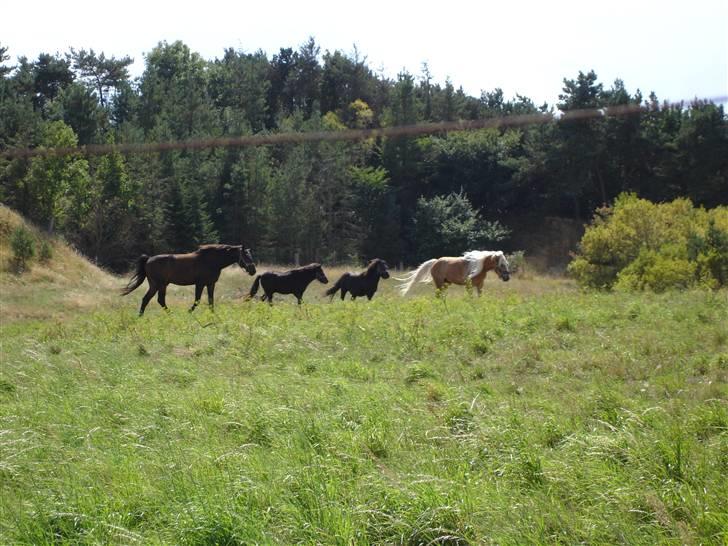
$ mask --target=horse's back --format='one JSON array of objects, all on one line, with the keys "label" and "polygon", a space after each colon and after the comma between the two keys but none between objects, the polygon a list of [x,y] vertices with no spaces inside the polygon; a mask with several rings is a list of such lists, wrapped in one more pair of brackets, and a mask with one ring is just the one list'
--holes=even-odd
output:
[{"label": "horse's back", "polygon": [[184,254],[161,254],[150,257],[146,264],[146,268],[147,276],[157,282],[165,284],[189,285],[196,284],[199,274],[195,253],[188,253]]},{"label": "horse's back", "polygon": [[468,262],[461,257],[440,257],[433,265],[431,271],[433,278],[453,283],[460,284],[465,283],[468,275]]}]

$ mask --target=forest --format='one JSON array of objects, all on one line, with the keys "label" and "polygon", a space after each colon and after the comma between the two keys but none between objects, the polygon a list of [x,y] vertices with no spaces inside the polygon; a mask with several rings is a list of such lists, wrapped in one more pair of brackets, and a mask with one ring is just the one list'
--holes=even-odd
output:
[{"label": "forest", "polygon": [[[433,256],[458,253],[469,248],[507,247],[513,219],[523,216],[572,218],[584,222],[624,191],[658,203],[686,196],[697,206],[714,207],[728,202],[728,123],[723,106],[701,98],[675,104],[661,101],[654,92],[630,91],[624,82],[601,83],[593,70],[565,77],[558,104],[537,104],[523,95],[507,98],[499,87],[471,97],[453,82],[435,83],[425,63],[419,75],[403,72],[391,80],[371,68],[362,52],[323,51],[313,37],[298,47],[283,47],[275,55],[227,48],[219,59],[207,60],[181,42],[161,42],[146,55],[142,76],[130,77],[131,57],[117,58],[86,49],[40,54],[37,59],[13,56],[12,45],[0,44],[0,200],[43,228],[62,237],[95,262],[115,271],[126,270],[137,255],[188,251],[205,242],[244,243],[254,249],[256,259],[280,263],[315,260],[330,263],[357,262],[377,256],[398,263],[413,263]],[[520,114],[551,116],[547,123],[410,137],[298,143],[271,146],[215,147],[140,153],[76,154],[27,156],[13,151],[98,144],[175,142],[252,135],[389,127],[430,122],[487,119]],[[602,108],[607,115],[576,121],[568,120],[568,111]],[[639,105],[629,116],[609,116],[610,106]]]}]

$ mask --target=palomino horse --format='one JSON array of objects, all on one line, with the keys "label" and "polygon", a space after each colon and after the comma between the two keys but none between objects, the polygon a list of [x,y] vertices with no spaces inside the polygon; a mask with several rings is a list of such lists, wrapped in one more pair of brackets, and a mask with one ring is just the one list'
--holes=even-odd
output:
[{"label": "palomino horse", "polygon": [[299,306],[302,302],[302,296],[309,284],[315,279],[324,284],[329,283],[320,263],[314,263],[304,266],[280,273],[274,272],[267,272],[257,276],[251,288],[248,298],[249,299],[255,296],[261,284],[265,293],[262,298],[263,302],[267,299],[271,305],[274,293],[287,294],[293,294],[297,299]]},{"label": "palomino horse", "polygon": [[366,296],[370,301],[377,290],[380,277],[384,279],[389,278],[388,265],[383,259],[376,258],[371,260],[364,272],[356,274],[347,272],[342,275],[332,288],[328,289],[325,294],[333,299],[337,291],[341,289],[341,301],[345,299],[347,291],[351,293],[351,299],[353,300],[360,296]]},{"label": "palomino horse", "polygon": [[242,245],[211,244],[200,246],[195,252],[184,254],[163,254],[150,257],[143,255],[138,259],[136,272],[128,284],[122,291],[122,295],[127,295],[141,285],[146,278],[149,284],[149,289],[143,297],[139,313],[140,317],[152,297],[157,293],[160,306],[167,310],[165,299],[167,284],[186,285],[195,285],[195,301],[189,311],[193,311],[199,303],[204,286],[207,288],[209,306],[214,307],[214,287],[223,268],[236,263],[250,275],[254,275],[256,270],[251,251]]},{"label": "palomino horse", "polygon": [[483,283],[488,271],[494,270],[503,281],[508,281],[510,277],[509,265],[502,251],[470,251],[465,253],[460,257],[444,257],[431,259],[421,264],[416,270],[397,280],[404,281],[399,287],[402,295],[406,295],[416,281],[426,283],[434,280],[436,287],[440,289],[450,284],[466,285],[469,280],[481,296]]}]

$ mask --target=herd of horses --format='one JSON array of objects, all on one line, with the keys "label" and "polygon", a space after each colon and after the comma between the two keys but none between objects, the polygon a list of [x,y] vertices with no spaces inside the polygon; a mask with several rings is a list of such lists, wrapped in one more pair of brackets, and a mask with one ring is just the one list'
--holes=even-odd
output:
[{"label": "herd of horses", "polygon": [[[222,269],[236,263],[251,276],[256,275],[256,268],[250,248],[240,245],[209,244],[201,246],[194,252],[182,254],[163,254],[152,256],[142,255],[137,259],[135,273],[121,293],[126,296],[147,281],[149,287],[142,299],[139,315],[143,314],[150,300],[156,295],[160,306],[166,310],[166,291],[169,284],[195,286],[195,300],[189,311],[193,311],[199,303],[206,287],[210,307],[214,308],[214,289]],[[502,281],[509,281],[510,269],[506,258],[502,251],[474,251],[467,252],[458,257],[433,258],[423,263],[416,269],[403,277],[394,279],[402,282],[399,288],[402,295],[406,295],[416,282],[434,282],[437,289],[441,289],[451,284],[463,285],[472,284],[481,296],[483,283],[488,271],[494,271]],[[306,288],[315,280],[327,285],[328,280],[319,262],[281,272],[266,272],[256,277],[247,298],[252,300],[261,286],[264,293],[261,299],[272,304],[274,294],[293,294],[300,305]],[[366,296],[370,301],[377,291],[379,280],[390,278],[388,263],[382,259],[376,258],[370,261],[365,271],[358,273],[345,273],[325,293],[332,301],[338,291],[343,302],[348,292],[352,299]]]}]

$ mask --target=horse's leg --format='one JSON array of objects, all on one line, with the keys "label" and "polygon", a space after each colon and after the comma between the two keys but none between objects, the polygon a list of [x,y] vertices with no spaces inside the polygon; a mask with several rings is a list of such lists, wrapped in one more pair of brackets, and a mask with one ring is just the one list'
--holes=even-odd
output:
[{"label": "horse's leg", "polygon": [[479,298],[482,293],[483,284],[486,277],[487,273],[484,268],[479,274],[472,278],[472,284],[476,287]]},{"label": "horse's leg", "polygon": [[190,312],[194,311],[194,310],[199,303],[202,293],[204,286],[203,284],[196,284],[195,287],[195,297],[194,302],[189,311]]},{"label": "horse's leg", "polygon": [[341,292],[341,300],[344,302],[347,291],[348,290],[344,287],[342,287]]},{"label": "horse's leg", "polygon": [[295,297],[297,298],[298,304],[299,305],[303,304],[302,303],[302,293],[294,293]]},{"label": "horse's leg", "polygon": [[274,292],[266,292],[264,296],[263,297],[264,299],[267,298],[269,304],[272,305]]},{"label": "horse's leg", "polygon": [[149,282],[149,287],[147,293],[143,297],[139,313],[139,316],[142,316],[144,312],[146,307],[157,291],[156,283]]},{"label": "horse's leg", "polygon": [[214,290],[215,284],[213,283],[207,285],[208,301],[211,310],[214,311]]},{"label": "horse's leg", "polygon": [[158,291],[157,298],[158,296],[158,302],[162,308],[168,311],[168,309],[166,305],[166,291],[167,285],[163,284],[159,286]]}]

